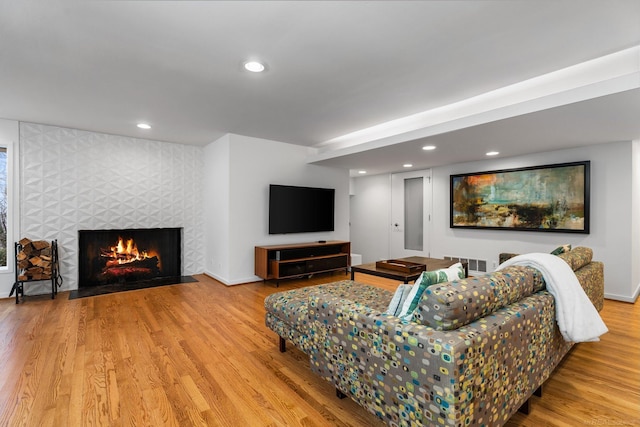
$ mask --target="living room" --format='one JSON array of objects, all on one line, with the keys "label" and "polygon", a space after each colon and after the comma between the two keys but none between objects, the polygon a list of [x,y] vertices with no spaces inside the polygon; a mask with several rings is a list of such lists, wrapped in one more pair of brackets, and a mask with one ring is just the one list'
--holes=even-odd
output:
[{"label": "living room", "polygon": [[[383,171],[357,174],[363,167],[356,161],[346,167],[340,164],[352,160],[350,156],[387,149],[401,151],[386,137],[384,146],[350,145],[322,144],[347,131],[346,127],[306,145],[277,139],[271,128],[262,133],[249,126],[243,136],[239,123],[247,112],[234,105],[239,119],[201,143],[180,143],[180,136],[155,134],[136,129],[118,132],[108,125],[117,120],[96,115],[83,123],[72,120],[84,100],[69,101],[76,92],[63,84],[45,97],[61,104],[59,115],[46,116],[36,109],[31,116],[0,103],[0,144],[8,148],[8,218],[9,268],[0,272],[0,294],[7,298],[15,281],[11,245],[23,237],[59,241],[60,270],[64,280],[61,291],[78,289],[78,230],[177,227],[183,229],[182,275],[208,275],[230,291],[260,280],[254,273],[254,246],[329,240],[350,240],[352,253],[360,254],[364,263],[397,256],[390,247],[393,232],[391,177],[406,170],[394,164]],[[562,243],[593,248],[595,258],[605,264],[605,298],[634,304],[640,292],[640,265],[634,261],[640,256],[640,134],[593,134],[590,129],[620,119],[619,130],[637,128],[628,117],[637,117],[640,82],[639,39],[625,40],[612,51],[602,48],[593,60],[630,48],[632,68],[610,68],[606,84],[586,83],[568,95],[559,89],[552,107],[532,96],[526,101],[541,104],[522,113],[524,102],[498,106],[479,118],[473,114],[420,128],[432,134],[414,139],[437,142],[438,150],[458,152],[481,150],[489,141],[505,143],[499,157],[457,157],[452,161],[417,160],[412,170],[429,173],[430,217],[423,254],[438,258],[449,256],[486,261],[490,272],[497,267],[499,252],[548,252]],[[589,234],[485,230],[450,229],[450,175],[554,164],[578,161],[591,161]],[[335,188],[335,228],[333,232],[272,235],[268,232],[268,187],[272,184]],[[603,112],[561,143],[545,124],[568,118],[545,121],[555,112],[581,103],[572,97],[579,91],[586,113]],[[520,151],[510,150],[508,143],[513,136],[507,122],[525,117],[531,119],[515,130],[527,131]],[[594,107],[588,102],[625,94],[627,110],[616,116],[606,103]],[[28,286],[26,302],[16,310],[43,301],[28,297],[47,293],[47,283]],[[275,127],[285,128],[291,119],[269,116]],[[352,131],[377,123],[364,117]],[[24,102],[35,105],[46,100],[33,95]],[[254,88],[257,80],[250,77],[239,85]],[[389,114],[388,120],[422,110]],[[202,113],[202,128],[210,116],[221,111]],[[32,64],[21,55],[15,55],[15,62]],[[392,164],[390,152],[380,156]],[[184,90],[196,98],[197,89]],[[94,108],[101,112],[105,107],[98,102]],[[172,127],[171,120],[156,127]],[[149,111],[155,102],[146,98]],[[584,117],[575,114],[573,125]],[[266,72],[277,74],[275,65]],[[128,118],[132,129],[137,119]],[[38,86],[34,79],[25,85]],[[170,98],[157,103],[171,104]]]},{"label": "living room", "polygon": [[[260,280],[253,275],[253,247],[257,245],[305,242],[321,239],[352,240],[352,252],[362,254],[366,263],[389,258],[389,232],[371,234],[370,230],[386,230],[391,222],[389,216],[390,187],[388,174],[353,179],[351,197],[349,171],[306,164],[307,148],[237,135],[228,135],[204,148],[136,139],[42,125],[3,120],[4,138],[17,137],[19,125],[24,173],[19,193],[26,196],[22,206],[20,236],[59,240],[61,254],[60,259],[66,289],[75,289],[77,278],[77,231],[81,229],[152,227],[184,227],[184,275],[206,273],[230,286]],[[541,251],[566,243],[593,247],[597,257],[606,264],[606,297],[633,303],[638,295],[637,271],[631,260],[635,257],[634,211],[633,198],[624,195],[634,194],[634,160],[638,161],[637,141],[609,143],[513,158],[433,168],[433,223],[429,249],[433,257],[452,255],[496,262],[499,253]],[[590,159],[593,170],[591,185],[592,217],[591,233],[587,235],[476,230],[453,230],[448,227],[449,174],[566,162]],[[330,233],[270,236],[267,231],[268,183],[332,187],[336,189],[335,231]],[[12,272],[3,275],[2,292],[9,294],[14,279]],[[123,194],[119,185],[130,180],[139,184]],[[226,200],[228,208],[220,209],[221,200]],[[264,163],[265,156],[273,156],[273,161]]]}]

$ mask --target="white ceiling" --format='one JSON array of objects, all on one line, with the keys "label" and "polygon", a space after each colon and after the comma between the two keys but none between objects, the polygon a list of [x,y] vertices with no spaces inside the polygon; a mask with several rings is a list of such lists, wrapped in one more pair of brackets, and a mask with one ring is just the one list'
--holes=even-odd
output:
[{"label": "white ceiling", "polygon": [[[317,163],[378,173],[399,170],[409,157],[416,168],[481,159],[490,148],[506,156],[620,140],[640,139],[640,54],[637,61],[637,71],[625,85],[588,97],[551,105],[423,135],[409,132],[393,138],[370,136],[368,140],[345,151],[344,146],[327,143],[344,135],[393,120],[454,104],[513,84],[640,45],[640,0],[623,0],[539,2],[529,1],[296,1],[273,2],[267,1],[69,1],[1,0],[0,5],[0,117],[5,118],[187,144],[207,144],[229,132],[318,148]],[[242,70],[243,61],[259,58],[267,63],[267,72],[255,75]],[[417,153],[427,141],[439,147],[431,153]],[[147,132],[134,127],[141,120],[154,126]],[[365,143],[386,138],[385,145]]]}]

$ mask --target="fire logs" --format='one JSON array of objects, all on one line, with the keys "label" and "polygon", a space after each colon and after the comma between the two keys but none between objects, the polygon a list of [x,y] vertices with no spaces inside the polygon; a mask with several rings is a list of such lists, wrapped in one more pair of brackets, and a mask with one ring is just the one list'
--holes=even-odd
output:
[{"label": "fire logs", "polygon": [[159,263],[158,257],[154,256],[154,257],[137,260],[133,260],[123,264],[108,264],[103,270],[103,275],[108,278],[124,278],[129,276],[133,276],[138,278],[145,277],[152,277],[159,274],[158,262]]},{"label": "fire logs", "polygon": [[18,242],[22,248],[17,255],[17,265],[19,270],[18,281],[37,280],[46,280],[51,279],[52,273],[52,252],[51,243],[43,240],[33,241],[27,238],[23,238]]},{"label": "fire logs", "polygon": [[136,244],[133,239],[124,239],[120,236],[117,243],[113,247],[100,249],[100,256],[105,259],[105,264],[102,270],[102,276],[110,280],[127,280],[132,279],[136,280],[155,277],[161,273],[159,268],[160,262],[159,258],[154,252],[150,253],[145,250],[139,251]]}]

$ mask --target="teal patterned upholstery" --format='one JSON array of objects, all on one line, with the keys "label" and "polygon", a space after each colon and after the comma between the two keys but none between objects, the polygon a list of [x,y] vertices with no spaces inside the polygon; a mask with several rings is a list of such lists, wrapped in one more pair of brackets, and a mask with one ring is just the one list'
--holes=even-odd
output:
[{"label": "teal patterned upholstery", "polygon": [[593,252],[591,248],[581,247],[576,247],[576,248],[568,252],[563,253],[558,256],[567,262],[572,268],[575,271],[586,265],[592,261]]},{"label": "teal patterned upholstery", "polygon": [[[569,251],[559,255],[574,271],[585,292],[598,311],[602,310],[604,298],[604,263],[597,261],[592,261],[593,253],[592,249],[587,247],[576,247]],[[501,263],[519,254],[514,253],[500,253],[499,258]]]},{"label": "teal patterned upholstery", "polygon": [[385,420],[390,426],[502,426],[548,377],[570,347],[563,339],[554,321],[554,299],[545,290],[501,309],[462,328],[449,331],[440,331],[414,323],[404,324],[397,318],[327,295],[317,294],[312,297],[314,339],[318,341],[317,352],[311,355],[311,368],[370,412]]},{"label": "teal patterned upholstery", "polygon": [[522,298],[542,289],[544,285],[542,275],[536,270],[530,268],[513,266],[493,274],[463,279],[432,286],[427,288],[417,309],[414,314],[413,321],[440,330],[452,330],[470,323]]},{"label": "teal patterned upholstery", "polygon": [[266,317],[266,325],[280,336],[291,342],[305,353],[309,352],[308,302],[310,296],[317,293],[350,299],[381,311],[385,311],[394,293],[382,289],[354,282],[350,280],[345,280],[323,285],[311,286],[272,294],[265,299]]},{"label": "teal patterned upholstery", "polygon": [[[592,248],[582,247],[577,247],[573,249],[559,254],[557,255],[568,263],[572,268],[572,270],[576,271],[582,267],[588,264],[592,261],[593,253]],[[519,255],[515,253],[499,253],[499,263],[502,264],[507,260],[513,257]]]},{"label": "teal patterned upholstery", "polygon": [[597,261],[593,261],[577,269],[575,273],[583,289],[598,311],[602,310],[604,302],[604,263]]},{"label": "teal patterned upholstery", "polygon": [[[392,292],[350,281],[344,281],[274,294],[265,299],[267,325],[282,337],[291,340],[309,356],[311,369],[369,411],[393,426],[502,426],[549,376],[572,345],[564,341],[555,321],[555,300],[545,289],[541,273],[529,267],[512,267],[485,276],[458,280],[430,287],[423,297],[411,322],[384,313],[392,297]],[[592,261],[577,269],[576,276],[596,307],[601,309],[604,283],[602,263]]]},{"label": "teal patterned upholstery", "polygon": [[513,257],[519,255],[515,253],[500,253],[499,256],[499,264],[501,264],[505,262],[507,260]]}]

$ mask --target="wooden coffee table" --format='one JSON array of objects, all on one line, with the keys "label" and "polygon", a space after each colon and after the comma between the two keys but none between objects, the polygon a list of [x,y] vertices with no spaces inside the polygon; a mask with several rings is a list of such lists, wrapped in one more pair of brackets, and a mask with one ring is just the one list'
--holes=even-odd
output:
[{"label": "wooden coffee table", "polygon": [[[375,262],[366,264],[351,266],[351,280],[354,280],[354,274],[355,272],[401,281],[406,284],[417,279],[420,276],[421,272],[415,273],[404,273],[400,271],[393,270],[377,267]],[[398,258],[400,260],[412,262],[414,263],[425,264],[428,271],[446,268],[458,262],[457,260],[446,260],[433,258],[412,256],[414,257]],[[462,263],[465,270],[465,277],[468,277],[468,263]]]}]

